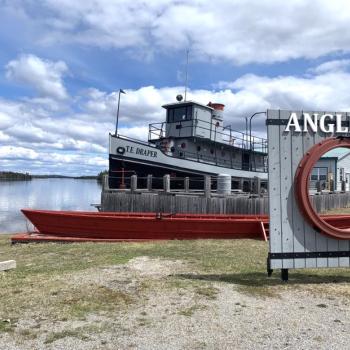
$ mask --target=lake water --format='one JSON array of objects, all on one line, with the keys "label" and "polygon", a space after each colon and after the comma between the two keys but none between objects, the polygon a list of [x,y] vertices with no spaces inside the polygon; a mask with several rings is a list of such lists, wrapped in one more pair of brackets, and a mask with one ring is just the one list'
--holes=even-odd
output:
[{"label": "lake water", "polygon": [[101,189],[101,185],[95,180],[55,179],[34,179],[30,181],[0,181],[0,233],[27,232],[27,227],[32,230],[32,224],[31,226],[20,211],[23,208],[43,209],[60,210],[73,210],[96,211],[94,207],[90,205],[100,203]]}]

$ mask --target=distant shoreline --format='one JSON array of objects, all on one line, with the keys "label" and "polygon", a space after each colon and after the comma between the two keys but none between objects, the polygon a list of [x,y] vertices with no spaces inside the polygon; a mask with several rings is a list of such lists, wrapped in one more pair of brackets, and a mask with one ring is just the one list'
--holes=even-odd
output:
[{"label": "distant shoreline", "polygon": [[23,173],[7,171],[1,171],[0,174],[0,181],[27,181],[32,179],[32,176],[28,173]]},{"label": "distant shoreline", "polygon": [[30,181],[33,179],[48,179],[52,178],[57,179],[70,179],[89,180],[98,180],[98,176],[83,176],[79,177],[67,176],[51,175],[53,176],[45,175],[32,175],[29,177],[18,178],[8,177],[0,177],[0,181]]},{"label": "distant shoreline", "polygon": [[72,179],[93,180],[102,181],[102,176],[108,172],[106,171],[100,172],[100,173],[96,175],[84,176],[71,176],[67,175],[49,174],[43,174],[35,175],[27,173],[23,173],[6,171],[0,171],[0,181],[28,181],[34,179],[46,179],[50,178],[63,179]]},{"label": "distant shoreline", "polygon": [[42,179],[49,178],[54,178],[71,179],[98,179],[98,176],[74,176],[56,175],[32,175],[32,177],[33,179],[38,178]]}]

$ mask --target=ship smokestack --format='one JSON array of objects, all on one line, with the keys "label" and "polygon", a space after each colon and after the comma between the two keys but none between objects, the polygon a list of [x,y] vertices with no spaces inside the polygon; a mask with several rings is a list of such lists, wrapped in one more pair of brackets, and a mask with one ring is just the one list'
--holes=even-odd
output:
[{"label": "ship smokestack", "polygon": [[212,117],[218,119],[223,120],[223,114],[225,105],[220,103],[215,103],[209,102],[207,106],[213,108]]}]

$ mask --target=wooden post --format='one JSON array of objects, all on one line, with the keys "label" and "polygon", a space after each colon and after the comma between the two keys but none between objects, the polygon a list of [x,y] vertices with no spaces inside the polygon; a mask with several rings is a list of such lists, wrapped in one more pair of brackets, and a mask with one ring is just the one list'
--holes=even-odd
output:
[{"label": "wooden post", "polygon": [[108,191],[109,189],[109,183],[108,174],[104,174],[102,177],[102,191]]},{"label": "wooden post", "polygon": [[343,181],[341,181],[341,191],[344,192],[346,191],[346,183],[343,179]]},{"label": "wooden post", "polygon": [[125,175],[124,168],[122,168],[121,173],[121,182],[119,186],[120,189],[124,189],[126,188],[125,181]]},{"label": "wooden post", "polygon": [[261,191],[261,181],[259,177],[254,177],[254,193],[260,195]]},{"label": "wooden post", "polygon": [[135,192],[137,189],[137,175],[132,175],[131,177],[130,186],[131,192]]},{"label": "wooden post", "polygon": [[7,270],[16,268],[16,261],[14,260],[10,260],[6,261],[0,262],[0,271],[5,271]]},{"label": "wooden post", "polygon": [[211,176],[207,175],[205,175],[204,180],[204,188],[205,196],[206,198],[210,198],[211,194]]},{"label": "wooden post", "polygon": [[317,192],[319,192],[320,194],[321,190],[321,182],[320,181],[316,181],[316,188]]},{"label": "wooden post", "polygon": [[171,175],[167,174],[163,176],[163,188],[164,192],[169,193],[170,193],[170,176]]},{"label": "wooden post", "polygon": [[189,182],[189,177],[185,177],[184,182],[184,188],[185,192],[189,192],[190,183]]},{"label": "wooden post", "polygon": [[148,175],[147,176],[147,189],[148,191],[152,191],[152,175],[150,174]]},{"label": "wooden post", "polygon": [[243,191],[244,189],[244,178],[240,178],[239,180],[239,184],[238,188]]}]

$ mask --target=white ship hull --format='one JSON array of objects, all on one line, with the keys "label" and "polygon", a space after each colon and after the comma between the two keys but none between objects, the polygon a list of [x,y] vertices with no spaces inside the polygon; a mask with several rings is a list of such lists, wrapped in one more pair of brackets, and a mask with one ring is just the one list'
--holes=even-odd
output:
[{"label": "white ship hull", "polygon": [[110,159],[110,176],[119,177],[118,174],[122,168],[125,171],[133,171],[140,176],[146,176],[149,174],[161,176],[165,174],[172,174],[175,176],[196,176],[226,174],[230,175],[235,179],[250,179],[257,177],[264,181],[267,181],[267,172],[251,171],[231,168],[220,165],[206,163],[199,160],[193,160],[177,158],[167,155],[158,148],[149,144],[132,140],[126,138],[110,135],[109,153]]}]

